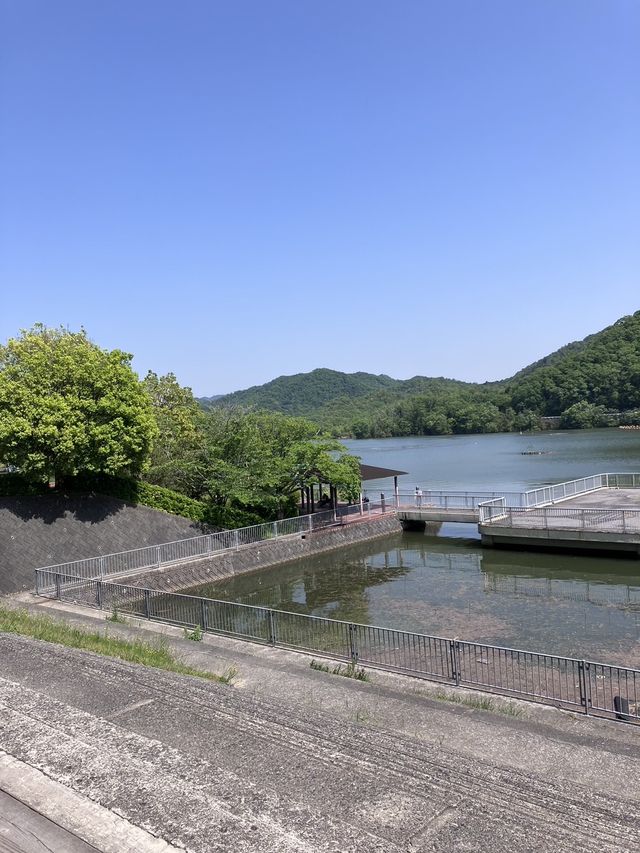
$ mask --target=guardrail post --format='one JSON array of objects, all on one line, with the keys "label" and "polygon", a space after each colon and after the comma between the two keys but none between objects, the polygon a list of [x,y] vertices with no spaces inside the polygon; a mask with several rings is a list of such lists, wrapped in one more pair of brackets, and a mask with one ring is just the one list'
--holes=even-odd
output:
[{"label": "guardrail post", "polygon": [[103,603],[103,596],[102,581],[98,580],[96,583],[96,603],[98,609],[102,609]]},{"label": "guardrail post", "polygon": [[235,549],[239,551],[240,546],[239,541],[239,536],[237,528],[234,532],[234,537]]},{"label": "guardrail post", "polygon": [[275,614],[273,610],[268,610],[268,619],[269,641],[271,645],[275,646],[277,642],[276,627],[276,618]]},{"label": "guardrail post", "polygon": [[38,570],[36,568],[35,573],[35,589],[36,595],[40,595],[40,574]]},{"label": "guardrail post", "polygon": [[145,618],[149,620],[151,619],[151,611],[150,590],[145,588],[144,593],[144,600]]},{"label": "guardrail post", "polygon": [[579,687],[580,691],[580,701],[587,716],[589,713],[589,708],[591,704],[590,686],[590,679],[588,676],[589,664],[583,660],[578,662]]},{"label": "guardrail post", "polygon": [[382,492],[380,496],[381,500],[381,508],[382,514],[384,514],[386,510],[386,505],[384,492],[383,494]]},{"label": "guardrail post", "polygon": [[56,597],[59,600],[61,600],[61,582],[60,575],[58,572],[55,577],[55,581]]},{"label": "guardrail post", "polygon": [[353,664],[357,664],[359,655],[358,653],[357,640],[357,627],[354,623],[349,623],[348,627],[349,639],[349,648],[351,660]]},{"label": "guardrail post", "polygon": [[307,516],[308,522],[308,528],[309,532],[312,532],[313,528],[313,520],[311,515],[309,515]]},{"label": "guardrail post", "polygon": [[278,527],[277,522],[274,521],[272,524],[274,538],[277,538],[278,536]]},{"label": "guardrail post", "polygon": [[450,640],[449,643],[450,658],[452,677],[456,686],[459,686],[460,682],[460,676],[459,643],[455,640]]},{"label": "guardrail post", "polygon": [[203,632],[207,632],[208,628],[207,605],[206,601],[203,597],[200,601],[201,605],[201,625]]},{"label": "guardrail post", "polygon": [[101,556],[100,559],[99,563],[100,567],[100,577],[104,577],[105,572],[104,571],[104,556]]},{"label": "guardrail post", "polygon": [[156,546],[156,566],[159,567],[160,565],[160,546]]}]

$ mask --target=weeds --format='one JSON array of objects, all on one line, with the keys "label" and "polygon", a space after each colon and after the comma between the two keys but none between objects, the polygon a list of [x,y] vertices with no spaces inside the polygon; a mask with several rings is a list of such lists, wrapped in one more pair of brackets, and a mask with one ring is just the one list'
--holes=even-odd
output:
[{"label": "weeds", "polygon": [[67,623],[58,621],[48,616],[32,615],[25,611],[0,607],[0,631],[30,637],[48,642],[92,652],[167,671],[194,676],[213,681],[230,683],[232,677],[228,668],[222,676],[186,665],[179,661],[169,649],[166,638],[162,637],[153,643],[140,640],[127,640],[114,637],[104,633],[76,628]]},{"label": "weeds", "polygon": [[219,676],[219,680],[224,683],[228,684],[232,684],[233,680],[237,677],[238,673],[238,667],[231,665],[226,668],[221,676]]},{"label": "weeds", "polygon": [[203,631],[200,625],[196,625],[191,631],[187,628],[184,629],[184,635],[186,639],[198,642],[202,641],[203,637]]},{"label": "weeds", "polygon": [[431,695],[437,700],[449,702],[466,706],[476,710],[490,711],[496,713],[501,713],[509,716],[520,717],[523,715],[523,709],[514,703],[509,703],[505,705],[501,703],[496,704],[493,699],[486,697],[466,696],[440,690]]},{"label": "weeds", "polygon": [[127,620],[120,614],[115,606],[114,606],[110,614],[106,617],[106,621],[109,621],[115,623],[120,623],[125,624]]},{"label": "weeds", "polygon": [[310,666],[313,669],[340,676],[356,679],[356,680],[368,682],[371,679],[363,667],[358,668],[354,662],[350,662],[346,665],[338,664],[333,667],[327,664],[324,664],[312,659]]}]

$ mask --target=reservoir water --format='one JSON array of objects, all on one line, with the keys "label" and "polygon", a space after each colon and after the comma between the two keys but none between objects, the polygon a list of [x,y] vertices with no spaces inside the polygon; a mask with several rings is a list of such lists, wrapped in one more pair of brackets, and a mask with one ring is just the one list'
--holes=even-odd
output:
[{"label": "reservoir water", "polygon": [[[480,548],[474,526],[449,524],[432,527],[423,533],[404,533],[190,590],[191,594],[395,628],[640,667],[640,560]],[[366,463],[409,472],[400,479],[400,488],[491,490],[520,490],[595,473],[640,471],[640,432],[612,429],[524,435],[485,435],[354,441],[345,442]],[[366,484],[370,490],[392,492],[389,480]],[[544,451],[541,455],[522,454],[531,449]]]}]

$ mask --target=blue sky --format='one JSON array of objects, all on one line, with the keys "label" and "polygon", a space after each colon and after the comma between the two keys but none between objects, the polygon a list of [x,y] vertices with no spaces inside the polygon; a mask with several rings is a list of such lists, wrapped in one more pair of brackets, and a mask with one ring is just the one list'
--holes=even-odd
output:
[{"label": "blue sky", "polygon": [[527,364],[640,308],[640,5],[634,0],[482,0],[442,2],[177,0],[55,0],[0,0],[0,283],[0,341],[37,322],[85,329],[100,346],[133,352],[137,371],[173,372],[199,395],[223,393],[322,366],[350,372],[360,370],[405,378],[418,374],[481,381],[506,377]]}]

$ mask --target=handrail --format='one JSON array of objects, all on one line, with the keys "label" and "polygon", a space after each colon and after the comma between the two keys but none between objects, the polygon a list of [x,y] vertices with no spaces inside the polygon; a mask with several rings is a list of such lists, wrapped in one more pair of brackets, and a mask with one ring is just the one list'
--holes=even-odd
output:
[{"label": "handrail", "polygon": [[[50,586],[50,597],[156,621],[348,661],[353,664],[408,674],[428,679],[530,700],[627,722],[640,722],[640,670],[564,656],[442,637],[244,604],[76,577],[57,575]],[[44,588],[39,575],[52,574],[36,569],[40,589]]]}]

